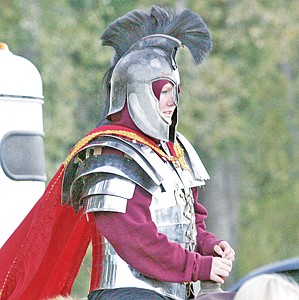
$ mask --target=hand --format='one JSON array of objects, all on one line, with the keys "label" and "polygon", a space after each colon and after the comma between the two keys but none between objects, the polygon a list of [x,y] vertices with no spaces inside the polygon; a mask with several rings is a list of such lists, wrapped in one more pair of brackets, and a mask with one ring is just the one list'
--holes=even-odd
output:
[{"label": "hand", "polygon": [[214,246],[214,250],[220,257],[228,259],[233,262],[235,259],[235,251],[231,247],[228,242],[224,241],[221,241],[219,244]]},{"label": "hand", "polygon": [[213,257],[211,270],[210,277],[211,280],[216,282],[222,284],[224,283],[224,279],[226,279],[229,275],[231,271],[232,267],[232,261],[226,258],[217,257]]}]

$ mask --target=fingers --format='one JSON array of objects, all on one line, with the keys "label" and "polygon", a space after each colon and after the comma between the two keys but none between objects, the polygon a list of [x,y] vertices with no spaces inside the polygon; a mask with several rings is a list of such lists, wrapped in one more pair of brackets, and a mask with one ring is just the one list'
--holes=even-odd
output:
[{"label": "fingers", "polygon": [[224,253],[223,257],[227,258],[233,261],[235,256],[235,252],[231,246],[225,241],[224,240],[221,244],[220,242],[220,247],[225,247],[221,249],[224,249]]},{"label": "fingers", "polygon": [[222,240],[219,244],[214,246],[214,250],[216,254],[220,256],[221,257],[213,257],[212,266],[210,275],[210,279],[218,283],[223,284],[225,279],[228,277],[231,271],[232,267],[232,262],[234,261],[235,257],[235,252],[231,247],[228,242]]},{"label": "fingers", "polygon": [[232,248],[228,247],[230,248],[226,248],[224,251],[224,253],[223,257],[228,259],[232,261],[236,260],[235,259],[235,252]]},{"label": "fingers", "polygon": [[224,283],[224,279],[228,277],[231,271],[232,267],[232,261],[226,258],[214,257],[212,262],[212,266],[211,270],[210,279],[218,283]]},{"label": "fingers", "polygon": [[232,261],[236,260],[235,259],[235,252],[228,243],[229,242],[223,241],[222,240],[219,244],[214,246],[214,251],[220,256],[224,258],[226,258]]},{"label": "fingers", "polygon": [[215,282],[218,283],[223,284],[224,283],[224,279],[221,277],[217,275],[211,275],[210,279]]}]

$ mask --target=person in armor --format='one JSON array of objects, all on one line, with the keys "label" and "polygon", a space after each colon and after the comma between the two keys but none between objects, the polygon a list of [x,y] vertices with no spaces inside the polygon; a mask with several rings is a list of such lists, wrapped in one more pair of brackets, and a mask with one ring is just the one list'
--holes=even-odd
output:
[{"label": "person in armor", "polygon": [[195,62],[199,64],[210,51],[212,45],[209,33],[201,17],[187,9],[178,14],[173,10],[153,6],[149,12],[135,10],[118,19],[108,27],[102,36],[103,44],[115,48],[115,55],[111,68],[106,77],[106,96],[108,105],[105,118],[100,123],[101,134],[78,151],[67,165],[63,183],[63,202],[73,206],[76,211],[82,207],[88,216],[93,215],[99,238],[93,253],[90,300],[101,299],[186,299],[192,290],[191,283],[200,280],[211,280],[221,284],[229,276],[234,258],[234,251],[226,241],[220,241],[211,233],[207,232],[204,220],[207,216],[207,211],[197,200],[199,188],[204,185],[209,176],[200,159],[191,145],[183,135],[177,132],[180,79],[175,57],[177,50],[185,45],[190,50]]},{"label": "person in armor", "polygon": [[103,117],[97,126],[77,143],[48,185],[43,195],[18,228],[2,248],[0,254],[0,299],[46,299],[60,295],[65,296],[69,295],[90,241],[92,241],[92,267],[89,300],[112,299],[192,299],[193,283],[200,281],[211,281],[221,285],[230,274],[235,253],[228,242],[218,239],[206,229],[205,220],[208,212],[198,200],[198,192],[209,176],[197,153],[185,137],[177,131],[180,81],[175,52],[184,46],[188,48],[196,64],[200,64],[212,49],[211,37],[201,17],[187,8],[179,13],[172,9],[153,6],[149,11],[133,10],[109,25],[101,37],[103,45],[114,47],[115,54],[110,68],[104,78],[104,99],[107,104]]}]

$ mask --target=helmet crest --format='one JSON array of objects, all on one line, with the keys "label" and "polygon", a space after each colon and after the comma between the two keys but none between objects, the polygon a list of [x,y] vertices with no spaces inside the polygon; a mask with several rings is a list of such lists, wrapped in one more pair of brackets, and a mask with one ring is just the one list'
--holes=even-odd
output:
[{"label": "helmet crest", "polygon": [[109,104],[106,113],[106,118],[110,120],[110,116],[120,111],[124,108],[126,100],[130,116],[138,128],[146,134],[156,139],[168,141],[174,141],[177,122],[177,107],[174,113],[172,124],[168,124],[160,115],[157,100],[152,89],[152,82],[162,79],[172,82],[175,89],[175,103],[178,104],[179,76],[175,56],[178,49],[185,45],[191,53],[195,64],[200,64],[212,49],[212,41],[206,26],[200,16],[188,9],[178,12],[170,8],[163,8],[154,5],[149,11],[134,10],[121,17],[107,27],[101,38],[102,44],[114,47],[115,53],[110,70],[106,78],[107,100]]}]

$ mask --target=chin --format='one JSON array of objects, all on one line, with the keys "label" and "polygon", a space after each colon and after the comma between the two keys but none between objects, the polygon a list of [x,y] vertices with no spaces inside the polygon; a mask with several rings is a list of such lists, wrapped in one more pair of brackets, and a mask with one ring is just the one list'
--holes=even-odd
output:
[{"label": "chin", "polygon": [[167,115],[168,116],[164,116],[164,120],[169,124],[173,123],[172,122],[172,118]]}]

